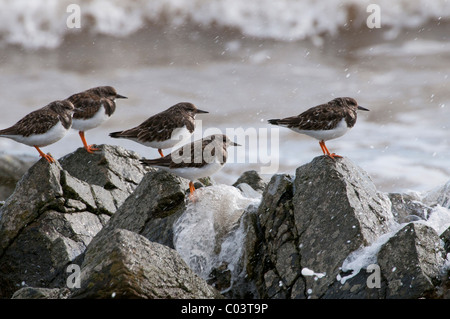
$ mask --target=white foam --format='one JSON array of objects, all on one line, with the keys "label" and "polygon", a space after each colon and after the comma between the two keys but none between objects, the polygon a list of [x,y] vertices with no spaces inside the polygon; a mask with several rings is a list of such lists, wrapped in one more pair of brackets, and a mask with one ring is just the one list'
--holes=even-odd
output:
[{"label": "white foam", "polygon": [[370,245],[365,247],[361,247],[355,251],[349,254],[349,255],[344,261],[341,268],[343,272],[347,272],[352,271],[349,275],[342,277],[338,275],[337,279],[343,284],[349,279],[354,277],[359,273],[361,269],[366,269],[368,265],[372,264],[376,264],[377,260],[377,255],[382,246],[393,236],[394,236],[401,227],[400,225],[394,225],[392,231],[382,235],[374,242]]},{"label": "white foam", "polygon": [[[403,224],[393,224],[390,232],[382,235],[374,242],[370,245],[365,247],[361,247],[355,251],[349,254],[349,255],[344,261],[341,268],[344,272],[352,271],[349,275],[342,277],[338,275],[337,279],[343,284],[349,279],[357,275],[362,269],[366,269],[368,265],[377,263],[377,255],[382,246],[403,227],[408,223]],[[433,208],[427,220],[421,220],[413,222],[424,224],[432,228],[440,235],[450,226],[450,209],[438,205]],[[448,260],[442,267],[448,267]]]},{"label": "white foam", "polygon": [[251,193],[253,197],[246,197],[241,191],[234,187],[225,185],[215,185],[195,190],[196,201],[188,204],[186,210],[175,223],[173,228],[174,234],[174,247],[191,268],[202,278],[207,279],[212,269],[224,263],[228,264],[228,269],[233,272],[238,269],[237,265],[242,254],[242,246],[245,235],[244,225],[238,225],[239,218],[250,205],[258,206],[262,196],[257,193]]},{"label": "white foam", "polygon": [[325,274],[327,273],[317,273],[312,270],[308,268],[304,267],[303,269],[302,267],[301,274],[304,276],[311,276],[318,279],[322,278],[327,275]]},{"label": "white foam", "polygon": [[[127,36],[151,24],[163,23],[174,26],[179,26],[186,23],[191,23],[207,28],[213,24],[225,27],[237,28],[245,35],[289,41],[310,38],[315,43],[320,43],[323,35],[335,35],[352,20],[352,27],[364,27],[369,14],[366,10],[371,1],[345,0],[316,1],[310,0],[211,0],[207,1],[199,0],[184,1],[176,0],[155,0],[151,1],[141,0],[129,1],[79,0],[75,2],[80,6],[81,22],[81,29],[86,29],[95,34],[107,34],[117,36]],[[65,35],[79,31],[79,30],[67,28],[66,21],[69,15],[66,11],[72,0],[2,0],[0,4],[0,31],[6,43],[18,44],[28,48],[46,47],[53,48],[61,44]],[[390,30],[390,38],[395,37],[402,29],[419,27],[432,19],[438,21],[443,17],[450,15],[450,6],[443,1],[432,1],[422,0],[412,1],[404,0],[398,1],[380,0],[376,2],[382,10],[382,27]]]}]

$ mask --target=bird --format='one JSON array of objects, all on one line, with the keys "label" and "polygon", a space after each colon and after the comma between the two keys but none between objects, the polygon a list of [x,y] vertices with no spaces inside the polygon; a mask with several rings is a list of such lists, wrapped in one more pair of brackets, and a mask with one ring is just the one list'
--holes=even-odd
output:
[{"label": "bird", "polygon": [[47,146],[56,142],[63,138],[70,129],[72,125],[72,118],[74,110],[74,106],[70,101],[62,100],[58,100],[52,102],[45,106],[26,115],[15,124],[8,128],[0,130],[0,137],[5,137],[26,145],[35,147],[41,157],[45,158],[50,164],[55,161],[51,155],[43,153],[40,148]]},{"label": "bird", "polygon": [[115,111],[116,107],[116,99],[127,99],[127,97],[117,94],[115,88],[108,86],[99,86],[74,94],[67,98],[67,100],[74,104],[75,110],[73,117],[73,121],[72,128],[79,131],[79,134],[82,141],[83,145],[87,152],[92,153],[98,149],[93,147],[93,145],[88,145],[85,138],[85,133],[86,131],[97,127],[110,118]]},{"label": "bird", "polygon": [[187,139],[193,134],[195,127],[195,118],[196,114],[209,112],[198,109],[194,104],[187,102],[180,102],[163,111],[152,116],[139,125],[133,128],[121,131],[109,133],[109,136],[113,138],[123,138],[131,140],[152,148],[158,149],[160,156],[164,158],[163,149],[171,148]]},{"label": "bird", "polygon": [[355,125],[357,118],[357,110],[369,111],[368,109],[358,105],[355,99],[348,97],[338,97],[326,103],[311,108],[298,115],[280,119],[271,119],[267,121],[271,124],[286,127],[298,133],[307,135],[318,140],[323,153],[333,159],[343,157],[334,153],[330,153],[325,144],[326,141],[343,136],[350,129]]},{"label": "bird", "polygon": [[211,175],[222,169],[227,160],[228,155],[227,148],[230,146],[242,146],[230,140],[225,134],[214,134],[192,142],[181,147],[169,154],[163,157],[155,159],[141,159],[140,162],[145,166],[151,166],[162,169],[189,180],[190,199],[193,200],[193,196],[195,191],[194,181],[200,178],[206,177]]}]

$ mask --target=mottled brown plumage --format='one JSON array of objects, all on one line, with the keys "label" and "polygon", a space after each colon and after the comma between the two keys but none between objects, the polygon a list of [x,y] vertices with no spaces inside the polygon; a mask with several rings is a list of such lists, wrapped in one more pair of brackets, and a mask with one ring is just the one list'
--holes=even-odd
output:
[{"label": "mottled brown plumage", "polygon": [[220,135],[212,135],[185,145],[164,157],[156,159],[147,159],[141,160],[142,164],[149,166],[153,165],[157,166],[166,167],[170,169],[192,167],[200,168],[216,160],[222,165],[226,163],[228,154],[227,151],[227,147],[231,145],[236,146],[237,144],[229,140],[227,136],[218,134]]},{"label": "mottled brown plumage", "polygon": [[190,180],[190,190],[191,198],[195,190],[193,181],[199,178],[209,176],[222,168],[227,160],[227,146],[239,146],[239,144],[233,143],[226,135],[218,134],[212,135],[183,146],[170,154],[164,157],[156,159],[142,159],[141,163],[146,166],[154,166],[168,171],[182,177]]},{"label": "mottled brown plumage", "polygon": [[72,124],[72,115],[74,108],[71,102],[64,101],[55,101],[41,108],[28,114],[11,127],[1,130],[0,131],[0,135],[20,135],[24,137],[28,137],[33,134],[44,134],[59,122],[68,130]]},{"label": "mottled brown plumage", "polygon": [[333,158],[341,156],[329,152],[325,145],[325,141],[339,137],[343,135],[356,124],[357,116],[357,110],[363,110],[367,111],[369,110],[358,105],[355,99],[348,97],[334,98],[331,102],[313,107],[296,116],[293,116],[281,119],[272,119],[267,121],[271,124],[278,125],[286,127],[296,132],[310,136],[318,139],[324,154]]},{"label": "mottled brown plumage", "polygon": [[157,148],[160,152],[161,156],[163,156],[161,149],[170,148],[182,141],[177,137],[173,136],[175,130],[179,129],[186,128],[185,137],[190,135],[194,132],[195,126],[195,116],[199,113],[207,113],[209,112],[197,109],[194,104],[186,102],[180,102],[164,111],[152,116],[138,126],[127,130],[110,133],[110,137],[117,138],[122,138],[129,139],[147,146]]},{"label": "mottled brown plumage", "polygon": [[101,86],[99,87],[92,88],[82,92],[71,95],[67,100],[73,103],[75,110],[73,117],[73,128],[79,131],[80,137],[86,150],[91,153],[97,149],[87,144],[84,132],[100,125],[104,122],[115,112],[116,106],[115,100],[118,98],[126,98],[125,96],[119,95],[113,87],[109,86]]},{"label": "mottled brown plumage", "polygon": [[74,105],[70,102],[65,100],[63,101],[55,101],[42,108],[28,114],[11,127],[1,130],[0,131],[0,136],[9,138],[29,146],[34,146],[38,151],[41,156],[45,158],[48,162],[53,163],[54,159],[49,155],[43,153],[40,148],[54,143],[63,137],[71,127],[72,123],[72,116],[74,109]]},{"label": "mottled brown plumage", "polygon": [[82,92],[71,95],[67,100],[73,103],[75,107],[75,111],[73,117],[75,119],[90,119],[103,107],[106,115],[110,116],[114,113],[116,109],[116,105],[115,100],[117,98],[126,98],[126,97],[119,95],[113,87],[109,86],[101,86],[86,90]]}]

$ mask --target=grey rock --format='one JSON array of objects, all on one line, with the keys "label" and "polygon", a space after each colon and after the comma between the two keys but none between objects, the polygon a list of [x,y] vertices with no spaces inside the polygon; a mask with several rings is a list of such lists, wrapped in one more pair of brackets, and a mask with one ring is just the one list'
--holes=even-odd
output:
[{"label": "grey rock", "polygon": [[220,298],[220,294],[192,272],[176,251],[158,243],[151,242],[142,236],[130,231],[119,229],[115,229],[92,244],[86,252],[84,261],[81,267],[81,288],[76,290],[70,298],[144,298],[148,299],[161,298]]},{"label": "grey rock", "polygon": [[247,184],[252,187],[255,191],[262,193],[267,185],[260,176],[255,170],[251,170],[243,173],[241,175],[238,179],[232,186],[239,187],[239,185],[243,183]]},{"label": "grey rock", "polygon": [[31,166],[37,161],[37,158],[25,155],[18,156],[7,154],[0,154],[0,201],[6,200],[13,192],[15,188],[17,183]]},{"label": "grey rock", "polygon": [[[255,287],[254,298],[285,298],[289,295],[288,288],[283,282],[282,276],[278,273],[276,268],[278,248],[285,242],[289,240],[293,241],[297,236],[294,225],[292,200],[293,194],[293,183],[292,178],[288,175],[274,175],[265,189],[261,203],[255,215],[249,215],[248,225],[250,226],[244,243],[244,250],[247,254],[246,263],[245,267],[248,275],[248,280],[254,282]],[[292,267],[284,272],[294,271]],[[295,250],[291,253],[296,254],[298,250]],[[248,289],[248,293],[251,293],[252,289]]]},{"label": "grey rock", "polygon": [[[17,184],[14,192],[0,208],[0,298],[150,298],[217,298],[221,295],[207,283],[220,290],[223,295],[232,298],[447,298],[450,285],[446,274],[442,274],[445,252],[449,252],[450,228],[439,236],[433,229],[421,223],[434,214],[436,206],[450,207],[450,183],[427,194],[422,198],[413,194],[385,194],[378,192],[367,174],[347,158],[333,160],[323,155],[297,169],[295,179],[288,175],[274,175],[266,185],[255,171],[244,172],[234,186],[246,194],[262,195],[262,203],[248,206],[223,227],[225,215],[214,219],[214,254],[233,252],[225,261],[215,264],[207,282],[196,275],[182,259],[187,253],[173,250],[175,228],[187,213],[197,216],[187,198],[188,181],[158,169],[143,170],[137,154],[118,147],[102,145],[100,153],[90,154],[81,148],[52,165],[41,159],[27,171]],[[381,269],[381,288],[368,288],[369,273],[363,269],[343,283],[336,278],[348,275],[340,268],[352,252],[370,245],[382,235],[390,231],[392,224],[419,220],[405,226],[386,242],[375,257]],[[83,287],[69,291],[66,287],[67,268],[69,264],[81,265]],[[233,206],[226,200],[222,200],[219,206]],[[243,246],[234,247],[233,243],[240,244],[243,237]]]},{"label": "grey rock", "polygon": [[440,236],[444,243],[444,250],[446,253],[450,253],[450,228],[449,226]]},{"label": "grey rock", "polygon": [[127,150],[119,146],[103,145],[98,145],[99,150],[93,154],[87,153],[84,148],[80,148],[60,159],[61,166],[72,176],[81,181],[83,181],[90,185],[97,185],[102,187],[107,190],[118,189],[128,193],[132,192],[142,179],[146,172],[139,161],[140,157],[137,153]]},{"label": "grey rock", "polygon": [[398,223],[403,223],[415,221],[420,220],[426,220],[433,209],[429,206],[425,205],[417,195],[411,194],[390,193],[388,195],[390,200],[392,204],[392,212],[395,218]]},{"label": "grey rock", "polygon": [[57,163],[48,166],[48,162],[41,160],[32,166],[19,182],[13,195],[9,197],[0,210],[0,256],[2,256],[5,250],[11,242],[25,226],[30,223],[42,213],[42,208],[51,202],[63,196],[63,190],[60,183],[61,166]]},{"label": "grey rock", "polygon": [[299,254],[301,258],[301,265],[318,273],[325,273],[326,277],[316,280],[311,276],[306,277],[306,289],[310,291],[308,298],[319,298],[334,281],[345,258],[353,251],[362,246],[367,246],[373,242],[381,235],[389,231],[394,219],[391,210],[391,204],[387,196],[378,192],[367,173],[346,158],[335,160],[323,156],[315,158],[311,163],[298,168],[294,185],[295,189],[293,201],[295,224],[299,236],[298,240]]},{"label": "grey rock", "polygon": [[[367,174],[346,158],[335,160],[324,156],[315,158],[311,163],[298,167],[294,181],[287,175],[274,175],[264,191],[262,202],[258,211],[258,220],[254,229],[247,238],[246,246],[255,251],[247,265],[248,274],[255,282],[259,298],[322,298],[334,283],[344,260],[351,252],[362,246],[368,245],[382,234],[390,230],[390,225],[395,221],[391,211],[391,204],[387,196],[378,192]],[[301,275],[304,268],[326,275],[322,277]]]},{"label": "grey rock", "polygon": [[440,279],[440,273],[444,260],[442,255],[443,251],[439,244],[439,235],[430,227],[420,223],[409,223],[401,229],[383,245],[378,254],[378,263],[381,269],[381,272],[387,283],[386,298],[417,298],[426,296],[427,293],[433,291]]},{"label": "grey rock", "polygon": [[[143,175],[143,169],[139,167],[137,155],[126,151],[120,147],[102,146],[99,154],[90,154],[81,149],[65,157],[64,167],[57,161],[51,164],[41,159],[29,169],[19,182],[14,192],[0,209],[0,275],[0,297],[9,297],[24,283],[29,286],[44,288],[58,287],[65,284],[66,266],[82,255],[90,242],[136,187]],[[105,182],[103,186],[88,183],[99,179]],[[82,179],[72,176],[69,171],[73,172]],[[125,157],[130,155],[131,159]]]},{"label": "grey rock", "polygon": [[97,209],[97,207],[91,188],[89,184],[83,181],[77,179],[73,177],[66,171],[61,171],[61,184],[63,185],[65,196],[70,199],[79,201],[85,204],[88,210],[93,211]]},{"label": "grey rock", "polygon": [[12,299],[66,299],[70,294],[70,290],[66,288],[60,288],[62,289],[56,288],[51,289],[49,288],[43,288],[25,287],[20,289],[13,294]]},{"label": "grey rock", "polygon": [[187,181],[162,170],[150,169],[132,195],[128,197],[110,220],[106,227],[102,231],[99,237],[110,231],[118,228],[132,231],[142,235],[150,240],[166,245],[173,248],[173,235],[172,228],[174,221],[185,211],[185,190],[189,187]]},{"label": "grey rock", "polygon": [[450,181],[445,184],[441,186],[436,188],[430,192],[426,193],[422,200],[423,203],[429,206],[434,206],[439,205],[446,208],[450,208]]},{"label": "grey rock", "polygon": [[386,281],[380,279],[380,287],[368,287],[367,281],[371,279],[370,276],[373,274],[365,270],[361,270],[359,273],[345,281],[344,285],[338,281],[333,282],[322,297],[324,299],[385,299],[386,293]]}]

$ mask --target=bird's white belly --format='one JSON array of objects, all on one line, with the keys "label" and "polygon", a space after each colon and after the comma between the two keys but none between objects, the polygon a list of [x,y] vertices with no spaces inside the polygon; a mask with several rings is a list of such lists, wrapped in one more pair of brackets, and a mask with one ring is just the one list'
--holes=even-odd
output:
[{"label": "bird's white belly", "polygon": [[86,131],[97,127],[109,119],[109,117],[106,113],[104,108],[102,106],[99,110],[92,118],[88,119],[75,119],[75,117],[72,121],[72,128],[79,131]]},{"label": "bird's white belly", "polygon": [[323,140],[325,141],[337,138],[342,136],[347,133],[349,129],[346,122],[344,118],[343,118],[334,129],[328,130],[320,130],[316,131],[312,130],[298,130],[300,129],[291,128],[292,131],[310,136],[318,140]]},{"label": "bird's white belly", "polygon": [[171,148],[179,144],[180,144],[190,137],[193,134],[187,129],[185,125],[184,127],[175,129],[173,131],[170,139],[163,141],[147,141],[145,142],[141,140],[134,140],[146,146],[159,149],[166,149]]},{"label": "bird's white belly", "polygon": [[14,140],[25,145],[43,147],[52,144],[58,141],[65,136],[68,131],[62,124],[63,123],[59,122],[57,124],[44,134],[33,134],[29,136],[25,137],[21,135],[2,135],[2,137],[6,137]]},{"label": "bird's white belly", "polygon": [[213,174],[223,168],[222,164],[218,162],[215,162],[204,165],[206,166],[200,167],[180,168],[170,169],[166,167],[153,166],[158,167],[175,174],[176,175],[187,179],[191,181],[197,180],[197,179],[213,175]]}]

